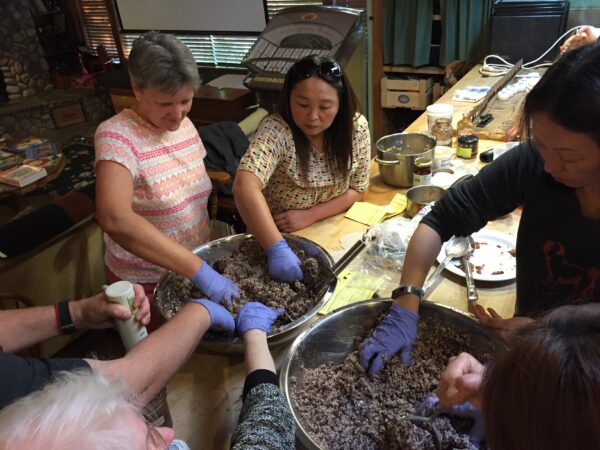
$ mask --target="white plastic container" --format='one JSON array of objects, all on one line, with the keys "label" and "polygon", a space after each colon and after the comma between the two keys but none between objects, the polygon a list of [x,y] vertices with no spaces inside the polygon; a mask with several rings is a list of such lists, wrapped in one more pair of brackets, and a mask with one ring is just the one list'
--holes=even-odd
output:
[{"label": "white plastic container", "polygon": [[455,151],[452,147],[444,146],[435,146],[434,150],[433,171],[448,167],[451,165],[451,161],[452,157],[455,153]]},{"label": "white plastic container", "polygon": [[441,103],[434,103],[436,104],[429,105],[426,109],[427,116],[428,122],[428,131],[431,132],[436,120],[440,118],[449,118],[452,124],[454,109],[453,105],[449,104]]},{"label": "white plastic container", "polygon": [[137,310],[133,305],[135,295],[132,283],[125,281],[118,281],[105,288],[105,294],[108,301],[120,304],[130,310],[132,315],[130,319],[126,320],[115,320],[118,332],[125,347],[128,351],[148,335],[146,328],[136,321],[135,316]]}]

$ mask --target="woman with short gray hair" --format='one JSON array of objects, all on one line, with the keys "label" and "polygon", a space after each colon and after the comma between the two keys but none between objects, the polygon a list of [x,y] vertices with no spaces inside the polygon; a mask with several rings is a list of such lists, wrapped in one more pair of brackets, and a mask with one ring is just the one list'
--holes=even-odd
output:
[{"label": "woman with short gray hair", "polygon": [[[128,64],[132,86],[137,102],[131,109],[125,109],[99,126],[95,134],[96,157],[96,215],[104,234],[106,244],[105,261],[107,276],[110,283],[123,279],[142,284],[152,304],[153,287],[166,269],[191,279],[197,287],[213,301],[228,303],[238,294],[237,286],[216,272],[190,250],[208,241],[210,232],[207,203],[212,187],[203,162],[206,152],[195,127],[187,116],[192,104],[194,93],[200,82],[195,62],[190,50],[174,36],[150,31],[134,41]],[[155,329],[159,322],[152,320],[149,329]]]},{"label": "woman with short gray hair", "polygon": [[199,87],[201,83],[196,63],[190,51],[175,36],[152,31],[135,40],[128,61],[128,69],[130,78],[141,90],[149,87],[173,94],[186,85],[191,86],[194,91]]}]

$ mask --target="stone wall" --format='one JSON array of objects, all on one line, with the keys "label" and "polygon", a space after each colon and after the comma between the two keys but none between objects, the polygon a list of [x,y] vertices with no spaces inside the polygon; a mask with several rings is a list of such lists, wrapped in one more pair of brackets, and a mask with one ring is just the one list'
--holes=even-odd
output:
[{"label": "stone wall", "polygon": [[33,97],[10,102],[4,105],[0,105],[0,139],[18,139],[31,136],[37,136],[44,137],[57,129],[51,112],[55,108],[79,103],[82,108],[86,122],[97,124],[115,114],[108,91],[104,88],[96,89],[68,89],[64,90],[54,89],[40,93]]},{"label": "stone wall", "polygon": [[54,87],[52,83],[48,64],[38,39],[28,0],[1,0],[3,12],[0,16],[0,69],[4,75],[8,95],[10,100],[14,100],[35,95],[39,91],[51,89]]}]

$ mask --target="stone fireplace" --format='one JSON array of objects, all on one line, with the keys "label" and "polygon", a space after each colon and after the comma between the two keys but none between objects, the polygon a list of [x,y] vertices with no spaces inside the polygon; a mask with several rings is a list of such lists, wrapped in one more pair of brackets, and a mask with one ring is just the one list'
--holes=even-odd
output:
[{"label": "stone fireplace", "polygon": [[51,89],[54,87],[52,83],[49,68],[37,35],[28,0],[2,1],[3,14],[0,18],[0,69],[3,73],[9,100],[14,100],[35,95],[39,91]]},{"label": "stone fireplace", "polygon": [[55,89],[49,65],[42,48],[31,9],[31,0],[0,0],[2,7],[0,18],[0,70],[3,76],[8,102],[0,104],[0,139],[18,139],[31,136],[44,137],[61,126],[54,113],[60,107],[79,104],[84,114],[86,122],[98,123],[114,114],[109,95],[104,89],[83,88]]}]

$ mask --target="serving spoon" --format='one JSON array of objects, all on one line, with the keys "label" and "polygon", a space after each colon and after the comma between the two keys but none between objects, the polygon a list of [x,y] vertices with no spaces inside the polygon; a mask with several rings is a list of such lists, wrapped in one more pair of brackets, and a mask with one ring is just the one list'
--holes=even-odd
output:
[{"label": "serving spoon", "polygon": [[475,285],[472,269],[469,261],[474,251],[475,247],[475,243],[473,237],[469,235],[468,240],[468,249],[465,253],[463,257],[463,262],[467,289],[468,309],[472,312],[473,305],[477,304],[478,298],[478,294]]},{"label": "serving spoon", "polygon": [[454,236],[446,243],[445,250],[446,256],[431,275],[427,279],[423,286],[424,297],[427,298],[430,290],[441,273],[451,260],[456,258],[463,257],[469,248],[469,242],[466,237],[458,236]]}]

